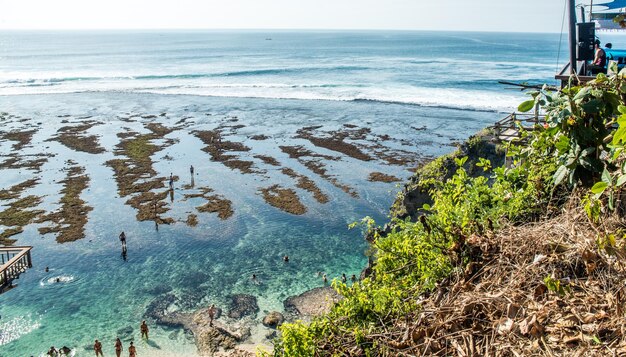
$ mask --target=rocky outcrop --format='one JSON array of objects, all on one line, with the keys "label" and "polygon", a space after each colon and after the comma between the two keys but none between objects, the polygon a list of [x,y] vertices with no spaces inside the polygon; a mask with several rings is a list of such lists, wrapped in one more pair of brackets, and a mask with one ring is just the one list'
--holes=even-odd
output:
[{"label": "rocky outcrop", "polygon": [[219,317],[217,313],[211,325],[208,310],[205,308],[192,313],[186,313],[174,312],[166,315],[161,318],[161,323],[170,326],[179,326],[190,332],[194,335],[199,354],[201,356],[213,356],[220,351],[229,351],[234,349],[237,345],[250,337],[250,328],[248,325],[251,321],[239,321],[233,322],[217,321]]},{"label": "rocky outcrop", "polygon": [[275,328],[284,322],[284,317],[281,313],[276,311],[273,311],[269,313],[264,317],[262,322],[264,326],[269,327]]},{"label": "rocky outcrop", "polygon": [[168,307],[174,303],[177,299],[174,294],[164,294],[166,295],[161,295],[154,299],[148,306],[144,314],[144,318],[160,323],[167,312]]},{"label": "rocky outcrop", "polygon": [[[426,213],[421,209],[424,204],[433,204],[429,193],[432,187],[430,181],[443,182],[452,177],[459,167],[454,159],[464,157],[468,158],[463,167],[471,177],[475,177],[487,175],[480,167],[476,166],[480,158],[489,159],[493,167],[504,165],[505,154],[501,147],[492,142],[492,134],[486,130],[471,137],[465,142],[459,145],[455,152],[441,157],[420,167],[404,186],[391,208],[391,218],[409,219],[415,223],[422,214]],[[391,227],[383,232],[388,233]]]},{"label": "rocky outcrop", "polygon": [[342,296],[338,294],[335,290],[330,287],[320,287],[307,291],[302,294],[288,298],[284,303],[285,311],[295,315],[299,318],[309,318],[327,313],[328,313],[333,305],[342,299]]},{"label": "rocky outcrop", "polygon": [[231,304],[230,309],[228,312],[228,317],[235,319],[239,319],[246,316],[250,316],[255,317],[259,309],[257,302],[256,297],[251,295],[241,294],[236,294],[231,297]]}]

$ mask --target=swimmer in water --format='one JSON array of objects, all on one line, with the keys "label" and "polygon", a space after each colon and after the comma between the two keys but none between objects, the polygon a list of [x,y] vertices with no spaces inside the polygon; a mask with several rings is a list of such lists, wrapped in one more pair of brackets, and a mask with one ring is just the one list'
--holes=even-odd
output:
[{"label": "swimmer in water", "polygon": [[286,254],[283,258],[284,262],[289,262],[289,258]]},{"label": "swimmer in water", "polygon": [[57,277],[55,281],[56,283],[60,283],[61,280],[60,277]]},{"label": "swimmer in water", "polygon": [[323,279],[324,283],[327,283],[327,275],[325,274],[323,274]]}]

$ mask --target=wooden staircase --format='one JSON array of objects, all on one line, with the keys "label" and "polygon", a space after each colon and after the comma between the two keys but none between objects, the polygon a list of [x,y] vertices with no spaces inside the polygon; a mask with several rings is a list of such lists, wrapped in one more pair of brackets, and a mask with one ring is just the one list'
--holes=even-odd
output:
[{"label": "wooden staircase", "polygon": [[14,247],[0,247],[0,294],[12,288],[14,280],[19,278],[20,274],[24,273],[27,269],[32,267],[32,263],[30,251],[32,250],[32,246],[18,246]]}]

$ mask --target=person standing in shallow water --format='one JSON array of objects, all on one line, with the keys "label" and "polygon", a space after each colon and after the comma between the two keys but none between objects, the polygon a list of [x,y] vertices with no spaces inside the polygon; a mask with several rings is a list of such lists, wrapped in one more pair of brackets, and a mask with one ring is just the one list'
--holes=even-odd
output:
[{"label": "person standing in shallow water", "polygon": [[147,325],[145,320],[143,320],[141,325],[140,328],[142,338],[149,339],[148,335],[149,329]]},{"label": "person standing in shallow water", "polygon": [[53,345],[47,353],[48,356],[54,357],[58,356],[58,352]]},{"label": "person standing in shallow water", "polygon": [[123,230],[119,236],[119,239],[122,245],[123,252],[126,248],[126,236],[124,231]]},{"label": "person standing in shallow water", "polygon": [[128,350],[129,352],[129,357],[136,357],[136,349],[132,341],[131,340],[130,345]]},{"label": "person standing in shallow water", "polygon": [[173,175],[171,172],[169,179],[169,186],[170,190],[173,190],[173,186],[174,180]]},{"label": "person standing in shallow water", "polygon": [[121,340],[118,338],[117,337],[115,344],[115,352],[117,357],[120,357],[123,348]]},{"label": "person standing in shallow water", "polygon": [[102,348],[102,344],[96,338],[94,345],[94,349],[96,357],[97,356],[103,356]]}]

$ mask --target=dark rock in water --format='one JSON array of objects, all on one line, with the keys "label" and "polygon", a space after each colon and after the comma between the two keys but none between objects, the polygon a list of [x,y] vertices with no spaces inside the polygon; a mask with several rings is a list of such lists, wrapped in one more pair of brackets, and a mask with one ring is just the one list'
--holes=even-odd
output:
[{"label": "dark rock in water", "polygon": [[264,326],[275,328],[279,325],[283,323],[284,319],[284,317],[281,313],[276,311],[272,311],[264,317],[262,322]]},{"label": "dark rock in water", "polygon": [[121,341],[129,341],[133,340],[133,335],[134,331],[133,327],[129,326],[125,327],[117,330],[116,332],[117,336],[115,337],[119,337]]},{"label": "dark rock in water", "polygon": [[169,306],[178,300],[174,294],[166,294],[158,297],[149,304],[144,315],[145,318],[156,322],[160,324],[164,317]]},{"label": "dark rock in water", "polygon": [[256,314],[259,310],[256,297],[251,295],[241,294],[236,294],[231,297],[231,305],[230,309],[228,313],[228,317],[235,319],[239,319],[245,316],[251,315],[256,316]]},{"label": "dark rock in water", "polygon": [[172,289],[169,285],[161,284],[150,288],[146,289],[146,293],[147,292],[154,295],[160,295],[165,294],[171,291]]},{"label": "dark rock in water", "polygon": [[185,310],[189,310],[194,309],[199,307],[198,305],[201,300],[205,297],[205,293],[198,291],[185,290],[180,296],[177,300],[177,304],[181,309]]},{"label": "dark rock in water", "polygon": [[291,297],[284,301],[285,311],[296,315],[300,317],[308,317],[308,318],[321,315],[330,311],[330,309],[336,302],[340,301],[343,297],[330,287],[321,287],[304,292],[306,293]]},{"label": "dark rock in water", "polygon": [[193,288],[196,288],[207,281],[209,277],[208,274],[201,272],[186,272],[181,278],[181,283],[184,287],[185,286]]},{"label": "dark rock in water", "polygon": [[273,330],[269,332],[265,335],[265,338],[269,340],[273,340],[273,339],[277,338],[277,331],[275,330]]}]

